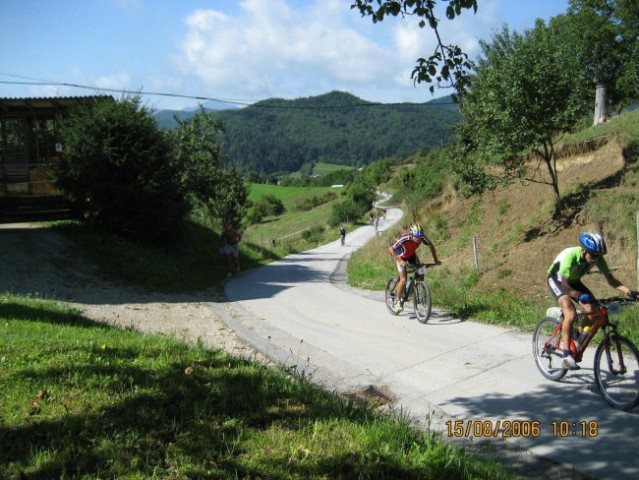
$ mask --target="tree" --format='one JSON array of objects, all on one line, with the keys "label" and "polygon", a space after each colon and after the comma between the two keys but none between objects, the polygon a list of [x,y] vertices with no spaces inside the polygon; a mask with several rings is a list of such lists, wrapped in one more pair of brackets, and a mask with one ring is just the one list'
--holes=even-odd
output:
[{"label": "tree", "polygon": [[592,87],[599,83],[606,87],[606,95],[610,103],[620,108],[625,106],[639,95],[639,37],[636,32],[639,27],[639,3],[633,0],[571,0],[568,13],[551,19],[550,26],[562,39],[558,53],[565,68],[579,73],[580,79],[585,80],[581,84],[584,93],[589,99],[593,98]]},{"label": "tree", "polygon": [[[419,58],[412,74],[413,83],[436,83],[448,82],[460,92],[464,91],[467,85],[469,72],[472,66],[466,55],[459,46],[452,44],[448,45],[444,44],[438,30],[439,20],[433,12],[438,0],[356,0],[350,7],[359,9],[362,16],[370,16],[374,23],[380,22],[387,16],[415,16],[420,17],[419,26],[423,28],[427,25],[432,29],[437,38],[437,45],[434,52],[427,58]],[[449,0],[446,9],[446,17],[451,20],[460,15],[463,9],[472,9],[475,13],[478,7],[477,0]],[[431,84],[430,91],[434,92],[435,86]]]},{"label": "tree", "polygon": [[56,184],[65,193],[79,217],[92,224],[115,232],[129,234],[145,240],[160,241],[172,237],[178,231],[177,227],[187,209],[180,183],[175,180],[179,174],[178,166],[170,160],[170,145],[147,110],[142,105],[137,97],[120,101],[104,101],[92,106],[79,107],[61,123],[61,135],[64,151],[56,173]]},{"label": "tree", "polygon": [[[511,33],[506,26],[488,42],[481,41],[482,54],[470,79],[468,91],[461,98],[460,110],[462,121],[459,126],[459,138],[473,158],[467,160],[474,168],[457,170],[475,176],[477,161],[481,164],[496,164],[504,168],[503,180],[518,178],[549,184],[553,188],[556,214],[562,208],[554,146],[559,134],[571,131],[580,124],[580,120],[591,117],[595,86],[599,81],[611,85],[610,97],[621,104],[629,99],[629,91],[615,86],[626,70],[624,50],[618,47],[620,26],[611,21],[605,10],[597,10],[594,5],[606,5],[611,8],[621,2],[602,0],[572,0],[570,13],[553,18],[547,27],[541,19],[537,21],[534,28],[523,33]],[[535,151],[548,176],[536,175],[537,170],[527,169],[526,155]]]},{"label": "tree", "polygon": [[200,108],[199,112],[186,121],[176,118],[177,125],[175,129],[167,131],[173,150],[172,160],[180,173],[179,182],[192,204],[204,206],[215,217],[238,226],[243,215],[248,197],[248,192],[238,172],[225,170],[223,166],[226,160],[221,154],[220,136],[225,132],[223,126],[212,113]]},{"label": "tree", "polygon": [[57,170],[57,184],[66,195],[81,218],[90,223],[118,233],[126,233],[141,239],[164,243],[173,238],[180,232],[181,222],[193,206],[202,205],[223,221],[230,221],[237,225],[242,217],[248,194],[238,172],[224,170],[219,143],[222,127],[211,115],[201,111],[186,122],[180,122],[174,130],[161,131],[148,110],[140,104],[138,97],[116,101],[106,101],[93,106],[83,106],[62,122],[61,134],[65,150]]},{"label": "tree", "polygon": [[[467,94],[462,96],[460,106],[463,119],[459,127],[460,139],[474,146],[470,149],[485,163],[497,164],[505,168],[504,180],[521,178],[550,185],[554,192],[556,212],[562,209],[554,147],[558,133],[569,131],[591,110],[591,100],[584,97],[584,84],[591,85],[579,74],[580,70],[566,69],[562,62],[562,31],[546,27],[543,21],[538,20],[534,29],[521,34],[510,32],[507,27],[493,37],[492,43],[481,42],[483,56],[479,61]],[[545,167],[548,176],[546,180],[529,172],[525,159],[529,152],[535,152]]]}]

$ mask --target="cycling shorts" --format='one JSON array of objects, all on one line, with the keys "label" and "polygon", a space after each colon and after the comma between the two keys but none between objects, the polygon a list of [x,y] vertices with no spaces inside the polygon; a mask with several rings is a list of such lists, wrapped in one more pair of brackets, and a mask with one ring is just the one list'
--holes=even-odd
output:
[{"label": "cycling shorts", "polygon": [[[404,262],[413,266],[417,264],[419,261],[417,255],[413,255],[413,256],[407,259],[404,259]],[[399,273],[406,272],[406,266],[399,261],[396,261],[397,269]]]},{"label": "cycling shorts", "polygon": [[233,255],[234,257],[238,257],[239,255],[239,249],[237,245],[234,245],[226,244],[218,250],[220,254],[225,255]]}]

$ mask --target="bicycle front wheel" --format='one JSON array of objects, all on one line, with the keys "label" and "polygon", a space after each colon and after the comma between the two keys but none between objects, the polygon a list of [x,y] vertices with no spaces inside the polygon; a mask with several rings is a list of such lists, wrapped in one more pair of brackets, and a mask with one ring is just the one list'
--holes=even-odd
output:
[{"label": "bicycle front wheel", "polygon": [[414,310],[417,320],[421,323],[426,323],[430,317],[432,308],[431,299],[431,292],[427,283],[422,281],[418,281],[415,283],[413,295]]},{"label": "bicycle front wheel", "polygon": [[395,303],[398,278],[395,277],[388,280],[385,291],[385,302],[388,310],[391,314],[396,315],[400,314],[394,308]]},{"label": "bicycle front wheel", "polygon": [[597,385],[606,402],[615,408],[626,411],[631,409],[639,402],[639,352],[634,344],[627,338],[617,335],[611,335],[609,344],[605,339],[597,348],[595,355],[594,372]]},{"label": "bicycle front wheel", "polygon": [[546,317],[539,321],[533,335],[533,354],[536,365],[543,376],[552,381],[559,381],[566,375],[567,370],[562,367],[562,360],[563,352],[560,347],[561,339],[561,329],[556,328],[562,323],[559,319],[551,317]]}]

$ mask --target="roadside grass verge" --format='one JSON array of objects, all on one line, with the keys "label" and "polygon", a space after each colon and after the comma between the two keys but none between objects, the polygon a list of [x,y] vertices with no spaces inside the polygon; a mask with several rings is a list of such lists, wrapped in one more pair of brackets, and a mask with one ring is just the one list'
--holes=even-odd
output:
[{"label": "roadside grass verge", "polygon": [[[541,318],[545,317],[546,309],[553,304],[541,304],[533,299],[527,299],[502,289],[490,290],[478,287],[478,276],[474,268],[450,268],[443,265],[428,270],[426,279],[431,289],[434,305],[445,310],[450,315],[484,323],[516,328],[525,332],[532,332]],[[352,254],[347,267],[348,281],[352,286],[376,291],[383,291],[389,278],[396,275],[396,271],[382,240],[382,246],[374,240]],[[639,306],[624,309],[621,314],[610,319],[619,323],[622,334],[632,339],[635,343],[639,343]]]},{"label": "roadside grass verge", "polygon": [[207,226],[190,219],[184,225],[183,233],[173,244],[166,246],[149,245],[132,239],[101,231],[96,231],[73,221],[56,222],[51,226],[67,237],[73,244],[76,251],[96,267],[99,274],[107,279],[121,284],[144,288],[149,291],[167,293],[192,293],[212,288],[221,288],[226,274],[225,263],[217,250],[223,245],[220,235]]},{"label": "roadside grass verge", "polygon": [[430,432],[417,431],[403,415],[389,415],[376,410],[373,404],[358,402],[323,391],[300,373],[267,368],[199,345],[188,345],[169,336],[144,334],[92,322],[60,302],[0,293],[0,387],[4,396],[0,406],[0,478],[15,479],[74,478],[116,478],[120,479],[169,478],[412,479],[435,478],[460,479],[483,478],[499,479],[514,478],[500,464],[449,445]]}]

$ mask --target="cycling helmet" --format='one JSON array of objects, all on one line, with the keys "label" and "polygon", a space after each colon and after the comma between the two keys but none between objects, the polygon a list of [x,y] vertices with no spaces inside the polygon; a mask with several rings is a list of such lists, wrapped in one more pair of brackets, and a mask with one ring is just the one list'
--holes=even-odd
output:
[{"label": "cycling helmet", "polygon": [[596,233],[589,232],[581,233],[579,237],[581,245],[586,251],[594,255],[605,255],[607,252],[606,244],[603,238],[600,234]]},{"label": "cycling helmet", "polygon": [[410,234],[418,238],[424,238],[425,236],[422,226],[418,223],[415,223],[410,226],[409,230]]}]

